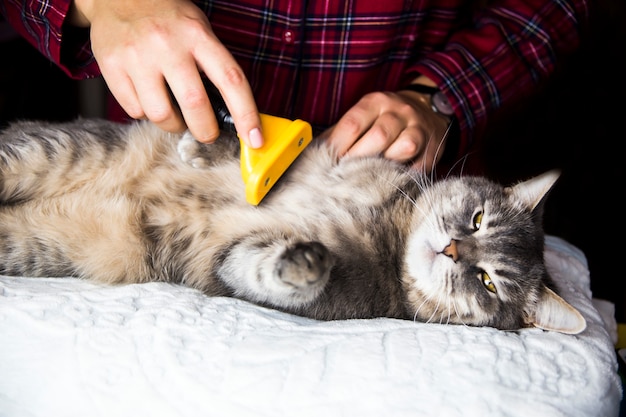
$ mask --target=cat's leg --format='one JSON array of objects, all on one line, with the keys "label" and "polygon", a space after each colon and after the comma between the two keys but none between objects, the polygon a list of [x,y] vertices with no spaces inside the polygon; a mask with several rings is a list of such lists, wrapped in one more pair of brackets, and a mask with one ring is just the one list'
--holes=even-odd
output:
[{"label": "cat's leg", "polygon": [[255,235],[239,241],[222,252],[223,256],[217,270],[218,277],[235,292],[235,296],[249,300],[278,307],[295,308],[308,304],[321,294],[329,279],[333,263],[332,256],[326,247],[319,242],[276,239],[264,239],[263,236]]},{"label": "cat's leg", "polygon": [[114,157],[113,153],[123,153],[123,148],[120,144],[120,139],[123,135],[123,128],[111,122],[101,121],[78,121],[73,123],[59,124],[51,124],[43,122],[21,122],[13,124],[0,133],[0,202],[8,203],[19,202],[34,198],[45,198],[61,194],[79,185],[92,181],[101,171],[106,162]]},{"label": "cat's leg", "polygon": [[121,196],[112,201],[99,200],[98,196],[75,193],[70,193],[61,197],[42,200],[34,200],[17,205],[0,205],[0,274],[17,276],[46,277],[72,276],[107,283],[123,283],[146,282],[156,275],[147,260],[149,256],[147,246],[137,221],[141,216],[141,207],[135,202]]}]

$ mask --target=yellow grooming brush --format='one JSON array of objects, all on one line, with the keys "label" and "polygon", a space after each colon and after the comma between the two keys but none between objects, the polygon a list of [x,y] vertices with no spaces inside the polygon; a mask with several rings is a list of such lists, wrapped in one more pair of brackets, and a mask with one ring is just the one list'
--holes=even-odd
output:
[{"label": "yellow grooming brush", "polygon": [[241,154],[241,171],[243,180],[246,186],[245,193],[247,202],[257,206],[291,164],[312,140],[312,129],[310,124],[298,119],[294,121],[287,119],[269,115],[261,114],[262,130],[265,142],[261,148],[255,149],[250,148],[240,140]]},{"label": "yellow grooming brush", "polygon": [[[253,149],[249,147],[240,139],[241,157],[241,173],[245,186],[246,201],[252,205],[258,205],[292,163],[312,140],[312,129],[310,124],[299,119],[293,121],[288,119],[269,115],[261,114],[262,131],[265,142],[261,148]],[[205,79],[205,86],[221,130],[237,133],[232,118],[221,96],[216,88]]]}]

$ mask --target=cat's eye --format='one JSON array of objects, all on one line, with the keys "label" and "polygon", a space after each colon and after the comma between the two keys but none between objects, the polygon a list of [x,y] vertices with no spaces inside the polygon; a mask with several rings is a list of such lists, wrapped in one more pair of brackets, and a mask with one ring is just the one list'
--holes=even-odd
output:
[{"label": "cat's eye", "polygon": [[492,280],[487,272],[483,271],[481,271],[479,275],[480,278],[485,288],[489,291],[495,294],[497,292],[496,287]]},{"label": "cat's eye", "polygon": [[476,213],[473,218],[473,227],[475,231],[476,231],[480,229],[483,217],[483,213],[484,212],[480,211]]}]

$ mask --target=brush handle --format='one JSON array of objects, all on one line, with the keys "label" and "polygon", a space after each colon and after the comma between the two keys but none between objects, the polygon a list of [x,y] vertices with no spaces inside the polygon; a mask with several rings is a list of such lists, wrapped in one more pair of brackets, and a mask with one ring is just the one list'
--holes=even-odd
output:
[{"label": "brush handle", "polygon": [[201,77],[216,117],[220,130],[237,133],[232,116],[231,115],[219,91],[212,82],[205,77]]}]

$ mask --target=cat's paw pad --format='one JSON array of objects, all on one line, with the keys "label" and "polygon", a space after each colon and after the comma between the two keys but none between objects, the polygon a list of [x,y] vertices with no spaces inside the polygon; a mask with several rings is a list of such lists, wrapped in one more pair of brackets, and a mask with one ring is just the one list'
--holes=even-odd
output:
[{"label": "cat's paw pad", "polygon": [[284,283],[293,287],[297,290],[306,290],[313,287],[320,288],[324,286],[328,280],[333,263],[331,254],[326,247],[317,242],[301,242],[288,247],[280,257],[277,266],[277,277]]},{"label": "cat's paw pad", "polygon": [[187,163],[195,168],[203,168],[207,166],[206,160],[200,156],[200,143],[187,131],[181,138],[178,143],[177,148],[178,153],[182,161]]}]

